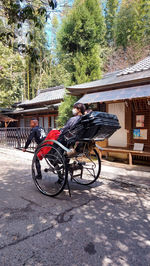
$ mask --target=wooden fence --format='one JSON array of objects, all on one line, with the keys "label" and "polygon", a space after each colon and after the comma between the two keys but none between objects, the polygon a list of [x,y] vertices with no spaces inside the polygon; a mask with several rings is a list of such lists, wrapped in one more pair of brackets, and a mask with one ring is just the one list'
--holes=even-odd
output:
[{"label": "wooden fence", "polygon": [[[0,128],[0,144],[5,145],[12,147],[17,148],[19,149],[24,148],[26,142],[31,130],[31,128],[23,128],[14,127],[10,128]],[[33,151],[36,149],[34,148],[38,145],[34,142],[36,141],[32,141],[28,148],[28,150]],[[46,134],[51,130],[50,127],[49,129],[45,129]]]}]

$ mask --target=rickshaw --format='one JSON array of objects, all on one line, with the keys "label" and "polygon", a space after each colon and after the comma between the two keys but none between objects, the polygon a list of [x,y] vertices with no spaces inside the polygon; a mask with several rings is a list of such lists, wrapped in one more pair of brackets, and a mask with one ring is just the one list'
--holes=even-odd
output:
[{"label": "rickshaw", "polygon": [[[118,116],[102,112],[92,112],[82,116],[80,120],[71,130],[66,133],[63,137],[65,141],[65,146],[59,141],[61,138],[57,140],[50,139],[45,141],[39,145],[35,151],[33,158],[32,165],[32,177],[35,184],[38,190],[45,195],[53,197],[61,193],[67,187],[70,195],[70,182],[74,182],[81,185],[91,185],[99,178],[101,170],[101,162],[98,150],[102,148],[98,145],[97,146],[97,141],[101,141],[111,136],[114,132],[120,128],[120,125],[117,117]],[[37,160],[40,165],[42,175],[41,179],[36,178],[37,174],[37,170],[36,168]],[[39,160],[39,153],[42,153],[42,160]],[[45,153],[42,152],[45,148],[49,151]]]}]

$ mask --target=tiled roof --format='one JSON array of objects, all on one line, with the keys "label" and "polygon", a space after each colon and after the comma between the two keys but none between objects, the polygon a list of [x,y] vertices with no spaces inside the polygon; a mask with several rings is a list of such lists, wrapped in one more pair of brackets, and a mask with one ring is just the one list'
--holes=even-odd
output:
[{"label": "tiled roof", "polygon": [[64,96],[65,92],[65,88],[62,86],[57,87],[49,88],[45,90],[41,90],[37,96],[31,100],[28,100],[18,105],[19,107],[24,106],[35,105],[33,104],[48,102],[52,102],[58,100],[62,100]]},{"label": "tiled roof", "polygon": [[125,69],[118,73],[117,76],[125,75],[130,74],[137,72],[145,71],[150,69],[150,56],[147,57],[143,60],[139,62],[131,67]]},{"label": "tiled roof", "polygon": [[128,88],[125,88],[108,91],[104,91],[92,93],[86,94],[77,101],[80,102],[84,104],[89,103],[106,102],[122,100],[129,99],[143,98],[150,97],[150,85],[145,85],[141,86]]},{"label": "tiled roof", "polygon": [[17,120],[5,115],[0,114],[0,121],[8,122],[12,122],[17,121]]},{"label": "tiled roof", "polygon": [[99,80],[95,80],[93,81],[87,82],[80,84],[75,85],[67,87],[67,89],[79,89],[86,88],[84,89],[92,87],[94,88],[95,87],[99,87],[99,86],[107,84],[108,82],[111,83],[112,83],[113,80],[116,79],[116,73],[118,73],[121,71],[114,71],[116,72],[108,73],[104,74],[103,78]]},{"label": "tiled roof", "polygon": [[5,113],[11,111],[11,109],[9,108],[0,108],[0,113]]},{"label": "tiled roof", "polygon": [[100,80],[98,80],[81,84],[76,85],[69,87],[67,87],[67,91],[68,90],[74,95],[79,95],[92,91],[99,91],[109,89],[116,88],[120,87],[120,85],[124,86],[124,84],[129,86],[134,83],[135,85],[135,82],[139,82],[142,79],[149,79],[150,81],[150,70],[146,71],[144,71],[137,73],[133,73],[129,75],[124,75],[118,76],[115,74],[111,76],[105,78],[105,77]]},{"label": "tiled roof", "polygon": [[109,73],[104,74],[103,78],[102,79],[75,85],[73,86],[67,87],[67,88],[70,92],[73,95],[81,95],[90,92],[94,91],[92,92],[100,91],[117,88],[125,86],[131,86],[133,83],[135,86],[135,83],[139,84],[140,80],[149,80],[150,82],[150,55],[143,60],[136,64],[131,67],[127,68],[123,70],[120,70]]},{"label": "tiled roof", "polygon": [[50,110],[48,111],[53,110],[57,110],[60,104],[61,103],[59,103],[55,104],[49,105],[45,107],[35,108],[29,109],[25,109],[25,110],[22,108],[17,109],[10,113],[11,114],[16,114],[29,113],[33,113],[41,111],[45,111]]}]

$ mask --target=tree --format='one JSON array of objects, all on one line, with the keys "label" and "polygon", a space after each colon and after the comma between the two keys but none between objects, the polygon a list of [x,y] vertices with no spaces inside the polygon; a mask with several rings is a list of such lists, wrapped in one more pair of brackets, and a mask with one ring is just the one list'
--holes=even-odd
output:
[{"label": "tree", "polygon": [[[101,52],[100,46],[104,45],[105,26],[101,8],[100,4],[98,0],[75,0],[73,7],[67,15],[63,20],[59,31],[57,37],[58,44],[57,51],[58,58],[60,62],[70,74],[70,84],[73,85],[73,84],[86,82],[98,79],[101,77],[101,66],[102,64],[100,56]],[[77,98],[70,96],[65,96],[64,101],[61,105],[59,109],[59,124],[63,125],[70,116],[72,107]]]},{"label": "tree", "polygon": [[22,100],[24,83],[24,70],[25,70],[23,58],[17,53],[14,53],[12,49],[5,47],[1,42],[0,44],[0,59],[1,57],[0,66],[0,86],[1,90],[0,95],[0,102],[2,107],[11,107],[11,106],[14,102]]},{"label": "tree", "polygon": [[36,93],[36,87],[32,86],[35,75],[40,73],[41,65],[44,69],[44,58],[51,52],[46,48],[48,47],[46,38],[45,27],[46,20],[48,19],[52,9],[56,8],[57,4],[57,0],[32,0],[34,1],[26,0],[0,0],[1,9],[0,12],[1,17],[0,24],[0,39],[5,46],[12,48],[11,52],[14,52],[14,56],[18,50],[23,55],[25,64],[24,83],[24,98],[30,99],[34,97]]},{"label": "tree", "polygon": [[[134,64],[138,61],[143,59],[150,54],[150,47],[149,43],[150,37],[150,1],[142,0],[123,0],[119,2],[119,6],[116,14],[116,18],[111,21],[111,15],[109,20],[110,24],[110,30],[113,28],[114,37],[113,42],[108,43],[109,46],[103,49],[104,72],[110,72],[128,67]],[[107,21],[105,19],[106,23],[107,31],[108,31]],[[113,0],[107,0],[110,4]],[[108,9],[107,4],[104,9]],[[107,14],[105,11],[105,15],[107,18]],[[109,7],[111,10],[111,5]]]},{"label": "tree", "polygon": [[144,42],[148,43],[148,42],[150,38],[150,9],[149,7],[150,1],[144,0],[133,0],[127,1],[129,0],[123,0],[119,10],[118,15],[116,21],[115,37],[117,46],[123,46],[125,49],[131,41],[142,44],[143,45]]},{"label": "tree", "polygon": [[115,21],[117,13],[119,6],[119,1],[117,0],[107,0],[106,3],[106,7],[104,9],[105,15],[106,31],[106,38],[108,45],[114,44],[114,33]]},{"label": "tree", "polygon": [[26,48],[27,48],[24,54],[24,56],[26,59],[26,98],[29,99],[33,98],[36,94],[38,88],[37,86],[33,86],[33,81],[36,74],[40,76],[41,74],[41,69],[46,69],[46,65],[48,60],[46,60],[47,57],[50,58],[50,52],[47,47],[48,46],[47,42],[45,29],[43,28],[40,29],[35,27],[33,23],[30,23],[30,31],[27,32],[26,37]]},{"label": "tree", "polygon": [[[58,57],[60,61],[71,74],[71,84],[88,81],[95,79],[100,78],[100,65],[100,49],[97,48],[98,45],[104,45],[104,35],[105,31],[104,20],[99,2],[98,0],[84,0],[82,1],[76,0],[73,7],[66,18],[63,20],[62,25],[59,32],[57,37],[58,43]],[[93,63],[91,67],[90,63],[89,57]],[[78,80],[78,73],[81,76]],[[95,57],[95,65],[93,61]],[[97,75],[95,74],[97,71]]]},{"label": "tree", "polygon": [[62,52],[73,53],[73,54],[79,51],[85,53],[90,49],[94,47],[95,44],[100,44],[104,42],[104,21],[99,3],[99,1],[95,0],[82,0],[84,1],[75,0],[74,6],[68,14],[68,16],[63,20],[62,25],[60,31],[58,35],[58,41]]},{"label": "tree", "polygon": [[102,61],[100,58],[100,47],[97,45],[94,46],[94,47],[85,54],[81,52],[77,52],[75,57],[74,57],[72,62],[73,62],[74,71],[71,76],[72,78],[72,84],[78,84],[87,82],[98,79],[101,77],[101,73]]},{"label": "tree", "polygon": [[64,100],[61,104],[59,108],[59,113],[57,121],[59,127],[63,127],[67,121],[70,116],[71,118],[72,114],[72,109],[74,104],[77,100],[78,99],[77,97],[65,94],[64,99]]},{"label": "tree", "polygon": [[66,87],[69,83],[70,78],[69,74],[64,68],[61,64],[57,63],[54,61],[52,56],[50,55],[43,61],[45,61],[43,65],[42,63],[39,67],[40,67],[39,71],[40,72],[35,75],[31,85],[32,87],[37,89],[38,90],[44,89],[50,87],[54,87],[63,83]]},{"label": "tree", "polygon": [[40,16],[44,14],[46,19],[48,17],[51,10],[51,9],[55,9],[57,6],[57,1],[55,0],[35,0],[31,1],[29,0],[0,0],[1,11],[0,15],[5,18],[7,19],[8,25],[16,24],[17,23],[19,28],[19,26],[20,24],[25,22],[27,20],[34,21],[35,25],[38,26],[42,25],[40,20]]}]

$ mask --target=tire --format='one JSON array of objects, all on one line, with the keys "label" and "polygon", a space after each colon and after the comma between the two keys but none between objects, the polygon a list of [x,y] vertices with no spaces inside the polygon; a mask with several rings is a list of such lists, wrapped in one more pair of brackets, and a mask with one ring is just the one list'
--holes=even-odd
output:
[{"label": "tire", "polygon": [[[95,148],[94,150],[93,148],[92,152],[87,152],[76,158],[76,163],[79,164],[80,164],[81,161],[81,170],[75,170],[73,174],[72,179],[77,183],[83,185],[89,185],[95,182],[98,178],[100,174],[101,170],[101,161],[98,153]],[[74,162],[75,164],[75,161]]]},{"label": "tire", "polygon": [[[67,168],[66,159],[59,150],[59,149],[49,144],[45,144],[37,149],[35,152],[32,163],[32,177],[35,184],[38,190],[45,195],[53,197],[56,196],[62,192],[66,184],[68,176],[68,172]],[[38,159],[38,154],[44,147],[48,147],[51,148],[50,152],[49,152],[45,155],[43,155],[43,159],[41,160]],[[42,178],[40,180],[38,177],[39,167],[40,169]],[[39,165],[38,167],[36,166]]]}]

